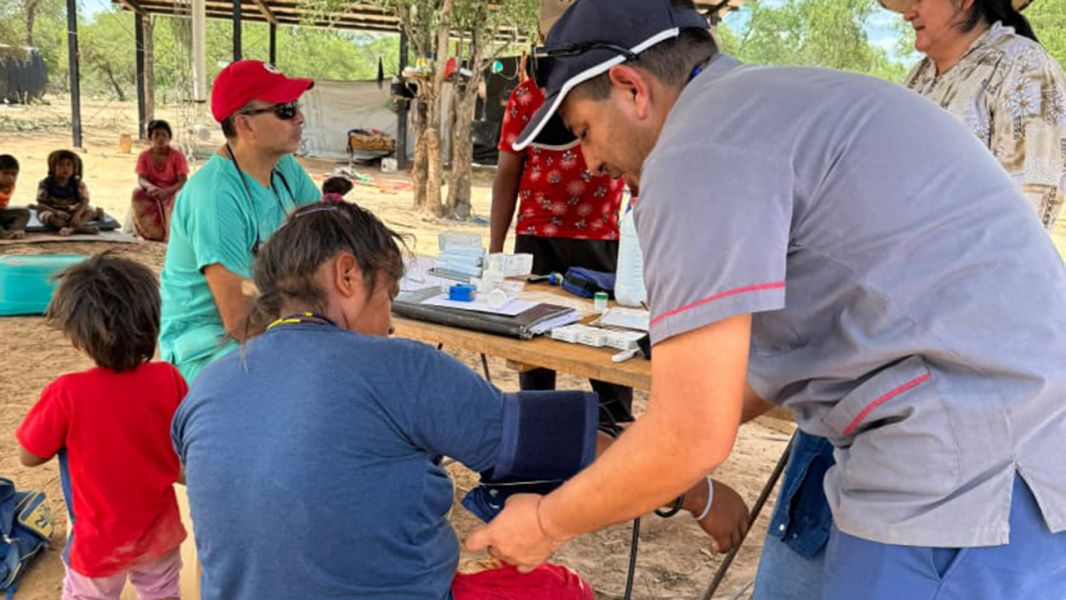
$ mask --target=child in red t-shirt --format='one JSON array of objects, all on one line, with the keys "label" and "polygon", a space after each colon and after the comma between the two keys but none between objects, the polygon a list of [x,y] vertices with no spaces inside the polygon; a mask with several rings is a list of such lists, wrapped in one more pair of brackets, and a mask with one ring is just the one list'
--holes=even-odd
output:
[{"label": "child in red t-shirt", "polygon": [[188,387],[177,370],[169,363],[153,362],[160,321],[159,283],[151,270],[128,259],[100,254],[66,270],[48,310],[47,318],[65,333],[75,348],[92,358],[97,367],[82,372],[63,375],[48,385],[17,431],[21,462],[36,467],[58,454],[61,480],[70,518],[72,532],[63,556],[66,569],[62,599],[119,598],[128,576],[142,600],[179,598],[180,546],[185,537],[173,485],[180,478],[180,466],[169,435],[170,422]]}]

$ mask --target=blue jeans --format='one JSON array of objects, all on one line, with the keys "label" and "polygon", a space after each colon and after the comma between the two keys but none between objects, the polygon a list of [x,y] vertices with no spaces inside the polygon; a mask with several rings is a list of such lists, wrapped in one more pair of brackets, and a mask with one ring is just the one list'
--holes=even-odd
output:
[{"label": "blue jeans", "polygon": [[792,447],[775,508],[764,543],[756,578],[752,600],[817,600],[821,598],[825,554],[824,549],[829,537],[832,525],[832,516],[825,497],[823,483],[825,473],[834,463],[832,445],[825,439],[798,432]]},{"label": "blue jeans", "polygon": [[1051,533],[1031,492],[1020,476],[1015,476],[1010,515],[1010,540],[1008,544],[990,547],[952,548],[933,548],[884,544],[851,536],[833,528],[826,554],[824,600],[848,600],[859,598],[866,600],[1063,600],[1066,596],[1066,532]]},{"label": "blue jeans", "polygon": [[825,559],[824,549],[811,558],[804,557],[794,551],[779,538],[768,533],[765,538],[758,567],[752,600],[821,600],[822,593]]}]

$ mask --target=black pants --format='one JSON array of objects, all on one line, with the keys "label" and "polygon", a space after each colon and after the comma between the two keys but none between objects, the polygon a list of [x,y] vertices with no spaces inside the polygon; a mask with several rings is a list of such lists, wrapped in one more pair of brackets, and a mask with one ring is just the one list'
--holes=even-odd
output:
[{"label": "black pants", "polygon": [[[619,242],[600,240],[578,240],[566,238],[550,238],[518,235],[516,239],[515,252],[533,254],[533,274],[546,274],[552,272],[564,274],[569,267],[583,267],[598,271],[615,272]],[[600,409],[600,425],[605,426],[632,421],[632,388],[595,380],[589,380],[593,389],[599,395]],[[556,388],[556,372],[550,369],[538,368],[521,373],[519,378],[521,390],[551,390]]]},{"label": "black pants", "polygon": [[17,230],[24,230],[30,218],[30,213],[28,209],[22,208],[0,208],[0,234],[2,234]]}]

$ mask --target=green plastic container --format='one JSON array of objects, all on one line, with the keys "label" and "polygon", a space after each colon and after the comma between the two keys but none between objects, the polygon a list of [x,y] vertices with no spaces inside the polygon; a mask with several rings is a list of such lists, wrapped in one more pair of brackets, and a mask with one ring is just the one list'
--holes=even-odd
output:
[{"label": "green plastic container", "polygon": [[58,285],[55,277],[65,269],[87,258],[81,255],[0,255],[0,316],[25,315],[40,315],[44,313]]}]

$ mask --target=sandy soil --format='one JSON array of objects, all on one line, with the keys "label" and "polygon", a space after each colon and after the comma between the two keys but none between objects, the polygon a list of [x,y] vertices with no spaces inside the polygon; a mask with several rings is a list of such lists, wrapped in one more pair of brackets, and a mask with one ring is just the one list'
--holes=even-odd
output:
[{"label": "sandy soil", "polygon": [[[90,367],[89,362],[70,347],[60,334],[49,329],[39,317],[0,318],[4,365],[0,373],[0,474],[14,479],[21,488],[42,489],[48,494],[58,525],[51,549],[25,573],[18,600],[48,600],[59,597],[63,571],[59,558],[67,526],[56,462],[31,470],[18,465],[13,434],[26,411],[34,403],[41,389],[58,374]],[[652,517],[643,519],[634,598],[700,598],[721,560],[711,553],[709,541],[690,517],[681,516],[668,520]],[[125,154],[118,149],[119,133],[135,131],[136,109],[133,105],[87,101],[84,105],[86,178],[94,202],[122,219],[136,178],[133,172],[138,147]],[[68,100],[55,97],[51,106],[16,107],[0,105],[0,152],[15,154],[23,164],[15,204],[30,203],[37,182],[46,172],[45,158],[51,150],[70,146]],[[488,239],[488,225],[472,223],[459,224],[425,217],[411,210],[409,180],[402,174],[387,175],[365,166],[357,170],[373,179],[373,184],[357,186],[348,198],[373,210],[395,229],[413,236],[416,251],[434,252],[437,232],[450,228],[477,233]],[[572,542],[561,550],[555,559],[580,571],[595,587],[598,598],[620,598],[623,593],[631,530],[627,523]],[[715,475],[733,486],[752,505],[787,441],[789,426],[771,420],[743,426],[732,457]],[[162,265],[165,246],[148,242],[129,246],[94,243],[29,244],[0,247],[0,253],[25,254],[72,252],[88,254],[113,248],[118,254],[138,259],[158,271]],[[716,598],[748,598],[772,500],[738,556]],[[478,173],[474,195],[474,214],[488,217],[490,173]],[[493,381],[504,390],[517,390],[517,377],[501,360],[489,360]],[[471,514],[457,505],[451,516],[460,537],[477,524]],[[190,541],[182,580],[188,598],[197,596]],[[451,469],[460,495],[475,484],[475,475],[455,464]],[[319,183],[336,165],[330,162],[301,161]],[[170,119],[176,130],[189,127],[189,118],[175,111],[161,110],[159,116]],[[463,555],[461,569],[475,570],[485,557]],[[587,382],[562,376],[560,387],[587,387]],[[1055,238],[1060,250],[1066,248],[1066,229],[1061,222]],[[457,353],[468,365],[481,371],[475,354]],[[637,395],[638,408],[645,406],[646,394]],[[176,131],[180,140],[190,136]]]}]

